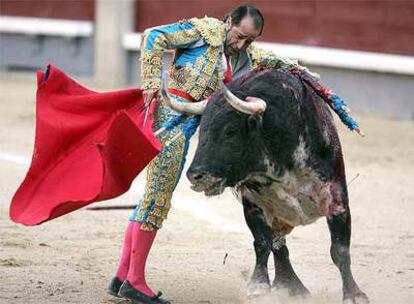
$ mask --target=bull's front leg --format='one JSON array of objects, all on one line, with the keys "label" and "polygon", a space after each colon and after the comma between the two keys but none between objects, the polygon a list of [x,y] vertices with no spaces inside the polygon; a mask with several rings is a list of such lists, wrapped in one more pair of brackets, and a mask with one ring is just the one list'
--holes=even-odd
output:
[{"label": "bull's front leg", "polygon": [[272,245],[272,249],[274,257],[275,269],[275,276],[273,284],[273,287],[278,288],[287,289],[291,296],[305,296],[309,294],[308,290],[297,276],[291,264],[289,257],[289,253],[284,236],[283,238],[275,238]]},{"label": "bull's front leg", "polygon": [[256,296],[270,292],[270,282],[268,274],[268,260],[271,250],[272,234],[273,236],[272,230],[268,225],[264,217],[262,210],[255,204],[245,197],[243,197],[242,200],[245,219],[248,226],[254,238],[254,246],[256,257],[256,264],[251,278],[248,284],[248,296]]},{"label": "bull's front leg", "polygon": [[357,304],[364,303],[369,303],[368,296],[360,290],[353,277],[351,270],[350,245],[351,229],[351,219],[349,207],[347,205],[343,207],[343,211],[338,214],[328,215],[328,224],[331,236],[331,246],[330,253],[333,261],[338,268],[342,277],[343,289],[343,302],[348,304],[349,303]]}]

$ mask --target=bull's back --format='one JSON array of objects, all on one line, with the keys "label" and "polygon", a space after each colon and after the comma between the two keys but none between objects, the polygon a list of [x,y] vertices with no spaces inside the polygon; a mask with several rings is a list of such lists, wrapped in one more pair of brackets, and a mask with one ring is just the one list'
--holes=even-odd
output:
[{"label": "bull's back", "polygon": [[291,170],[295,165],[294,154],[299,145],[304,145],[308,154],[306,165],[311,167],[327,179],[331,178],[334,173],[332,164],[336,162],[338,157],[342,159],[341,148],[336,128],[328,106],[317,94],[312,88],[288,71],[281,69],[272,69],[260,73],[255,77],[250,78],[243,86],[248,95],[259,97],[265,100],[268,106],[263,118],[263,134],[267,148],[274,161]]}]

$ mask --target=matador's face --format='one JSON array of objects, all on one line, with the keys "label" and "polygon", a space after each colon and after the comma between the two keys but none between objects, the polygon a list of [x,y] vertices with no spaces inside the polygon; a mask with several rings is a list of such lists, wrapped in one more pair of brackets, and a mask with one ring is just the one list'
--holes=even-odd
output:
[{"label": "matador's face", "polygon": [[261,30],[256,28],[254,21],[250,16],[245,16],[238,25],[233,25],[230,17],[227,21],[227,33],[225,45],[225,54],[229,56],[235,55],[242,50],[246,49],[260,34]]}]

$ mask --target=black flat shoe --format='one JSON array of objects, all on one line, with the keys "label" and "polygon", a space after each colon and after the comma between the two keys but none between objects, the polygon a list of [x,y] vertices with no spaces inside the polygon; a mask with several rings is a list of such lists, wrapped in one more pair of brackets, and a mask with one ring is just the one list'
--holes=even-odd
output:
[{"label": "black flat shoe", "polygon": [[123,283],[119,278],[115,276],[111,281],[107,289],[107,293],[113,296],[118,297],[122,297],[118,294],[120,289],[120,288]]},{"label": "black flat shoe", "polygon": [[126,280],[125,280],[121,286],[118,294],[124,298],[131,300],[134,304],[173,304],[169,301],[161,298],[162,293],[160,292],[156,295],[152,297],[148,296],[141,292],[137,290]]}]

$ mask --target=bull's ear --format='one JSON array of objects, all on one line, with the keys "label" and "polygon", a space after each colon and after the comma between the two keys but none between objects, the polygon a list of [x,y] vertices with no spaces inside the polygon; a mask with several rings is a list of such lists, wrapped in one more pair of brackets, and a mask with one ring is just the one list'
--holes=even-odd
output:
[{"label": "bull's ear", "polygon": [[248,128],[250,132],[255,131],[259,131],[262,127],[262,116],[260,115],[249,115],[248,119],[247,117],[247,122]]}]

